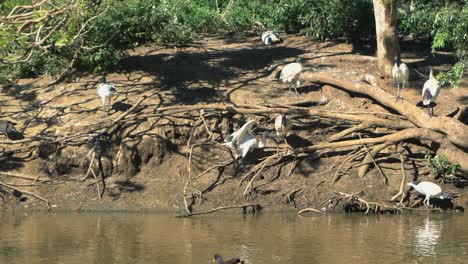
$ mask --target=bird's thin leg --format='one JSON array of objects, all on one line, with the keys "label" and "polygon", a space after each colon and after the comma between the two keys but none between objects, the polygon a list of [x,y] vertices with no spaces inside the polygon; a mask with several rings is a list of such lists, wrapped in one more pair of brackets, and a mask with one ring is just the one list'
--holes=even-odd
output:
[{"label": "bird's thin leg", "polygon": [[402,97],[401,92],[404,90],[405,86],[405,82],[403,82],[402,85],[401,90],[399,96],[399,97],[403,102],[403,95]]},{"label": "bird's thin leg", "polygon": [[423,201],[423,203],[426,208],[427,210],[428,208],[426,201],[428,201],[428,197],[426,197]]},{"label": "bird's thin leg", "polygon": [[292,93],[291,85],[292,86],[291,82],[290,81],[289,84],[288,88],[291,93]]},{"label": "bird's thin leg", "polygon": [[297,83],[294,87],[294,88],[296,95],[298,95],[297,88],[296,89],[297,85]]},{"label": "bird's thin leg", "polygon": [[106,111],[105,108],[106,102],[105,98],[102,99],[103,109],[102,116],[104,116]]},{"label": "bird's thin leg", "polygon": [[111,96],[108,97],[107,112],[107,116],[109,114],[111,101]]},{"label": "bird's thin leg", "polygon": [[399,82],[397,82],[397,92],[395,96],[391,95],[392,99],[394,97],[398,98],[399,92]]},{"label": "bird's thin leg", "polygon": [[433,111],[434,107],[432,107],[431,110],[431,116],[434,116],[434,109]]}]

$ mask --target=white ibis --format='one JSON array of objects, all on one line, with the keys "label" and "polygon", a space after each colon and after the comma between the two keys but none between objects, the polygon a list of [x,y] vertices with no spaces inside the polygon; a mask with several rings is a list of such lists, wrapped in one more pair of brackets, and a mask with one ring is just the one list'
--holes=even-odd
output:
[{"label": "white ibis", "polygon": [[[115,94],[118,94],[116,89],[114,85],[106,83],[106,78],[104,75],[100,80],[100,82],[98,86],[98,95],[101,97],[103,106],[103,115],[108,114],[109,110],[110,100],[111,102],[111,96]],[[107,101],[107,106],[106,104]]]},{"label": "white ibis", "polygon": [[409,77],[409,69],[405,63],[401,63],[399,59],[397,58],[395,63],[392,69],[392,75],[395,80],[396,80],[398,89],[397,91],[396,100],[400,99],[398,98],[403,98],[400,94],[400,86],[401,84],[401,89],[403,89],[408,81]]},{"label": "white ibis", "polygon": [[224,261],[220,254],[214,254],[214,262],[217,264],[231,264],[244,263],[244,261],[242,261],[238,258],[234,258],[227,261]]},{"label": "white ibis", "polygon": [[276,132],[277,136],[282,139],[286,139],[285,138],[287,135],[292,126],[292,122],[287,118],[286,114],[281,114],[275,119],[275,123],[274,125]]},{"label": "white ibis", "polygon": [[[287,134],[291,128],[292,126],[292,122],[286,116],[286,114],[281,114],[275,119],[275,123],[274,125],[276,132],[276,134],[279,139],[279,140],[283,141],[287,144],[286,138]],[[277,152],[279,156],[279,144],[278,146]]]},{"label": "white ibis", "polygon": [[262,139],[260,143],[257,138],[253,134],[252,129],[255,124],[256,126],[256,120],[250,120],[245,124],[237,131],[233,133],[225,139],[225,143],[223,145],[236,150],[235,159],[236,161],[240,156],[242,164],[245,157],[250,150],[256,148],[263,148],[265,145],[268,132],[266,131],[262,133]]},{"label": "white ibis", "polygon": [[299,88],[300,82],[298,78],[303,69],[301,62],[303,58],[299,57],[296,60],[296,62],[287,64],[282,70],[280,76],[280,80],[284,83],[288,83],[289,85],[289,89],[292,93],[291,87],[293,83],[295,84],[294,88],[296,95],[298,94],[297,89],[298,86]]},{"label": "white ibis", "polygon": [[429,112],[429,106],[431,109],[431,114],[429,115],[433,116],[433,105],[430,104],[435,102],[440,92],[440,85],[436,78],[434,76],[432,67],[428,67],[430,68],[430,73],[429,78],[424,84],[422,92],[423,105],[427,107],[428,109],[428,114]]},{"label": "white ibis", "polygon": [[266,31],[262,34],[261,38],[263,42],[265,45],[269,45],[277,43],[282,41],[278,34],[272,31]]},{"label": "white ibis", "polygon": [[453,199],[453,197],[451,193],[442,193],[442,190],[440,186],[434,183],[426,181],[422,181],[418,183],[407,183],[407,185],[412,187],[419,193],[426,196],[423,202],[423,204],[427,207],[429,207],[430,203],[430,198],[447,199]]}]

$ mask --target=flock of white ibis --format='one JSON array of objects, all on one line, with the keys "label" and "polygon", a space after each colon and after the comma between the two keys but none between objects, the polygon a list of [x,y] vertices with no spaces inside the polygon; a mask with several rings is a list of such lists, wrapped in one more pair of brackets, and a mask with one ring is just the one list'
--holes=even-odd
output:
[{"label": "flock of white ibis", "polygon": [[[255,136],[253,129],[256,125],[256,120],[250,120],[239,129],[227,137],[223,145],[235,151],[235,165],[240,158],[242,165],[249,151],[256,148],[264,148],[267,138],[273,135],[267,131],[263,132],[260,142]],[[295,62],[285,65],[281,71],[280,80],[289,85],[289,92],[293,86],[297,96],[297,89],[300,85],[299,76],[303,69],[301,62],[301,57],[298,57]],[[433,105],[440,91],[440,84],[434,76],[432,67],[430,67],[430,73],[429,78],[424,84],[422,91],[422,102],[425,107],[432,109],[431,117],[433,114]],[[412,183],[407,184],[413,187],[416,191],[427,197],[424,200],[424,205],[428,207],[430,198],[451,199],[451,195],[443,194],[441,188],[437,185],[433,183],[423,181],[418,184]],[[401,92],[407,84],[409,79],[409,69],[407,65],[401,62],[400,58],[396,58],[395,63],[392,69],[392,75],[397,84],[397,89],[396,100],[403,99]],[[115,86],[107,82],[106,77],[102,76],[98,85],[97,92],[102,101],[103,115],[108,115],[109,109],[111,102],[111,97],[118,94],[117,90]],[[287,134],[293,126],[292,121],[284,113],[276,117],[274,125],[278,142],[282,141],[286,142]],[[278,43],[282,41],[278,34],[272,31],[266,31],[260,36],[265,45],[270,45]],[[0,120],[0,133],[8,137],[12,134],[17,133],[12,122]],[[214,257],[220,263],[224,263],[219,255]]]}]

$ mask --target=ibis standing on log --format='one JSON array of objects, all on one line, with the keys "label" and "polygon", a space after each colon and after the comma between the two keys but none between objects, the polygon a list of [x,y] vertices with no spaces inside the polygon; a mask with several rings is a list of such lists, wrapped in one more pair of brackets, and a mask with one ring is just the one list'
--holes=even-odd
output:
[{"label": "ibis standing on log", "polygon": [[111,96],[115,94],[118,94],[116,89],[115,86],[106,82],[106,78],[104,75],[100,80],[100,82],[98,86],[98,95],[101,97],[103,106],[103,115],[108,115],[110,103],[111,101]]},{"label": "ibis standing on log", "polygon": [[287,118],[286,114],[280,114],[275,120],[275,128],[277,136],[281,139],[285,139],[288,133],[292,126],[292,122]]},{"label": "ibis standing on log", "polygon": [[236,151],[235,158],[234,156],[236,162],[238,158],[241,158],[241,163],[244,164],[244,159],[247,154],[251,149],[258,148],[263,148],[266,143],[266,139],[268,132],[266,131],[262,133],[262,139],[260,143],[257,138],[256,138],[252,131],[253,126],[257,124],[255,120],[250,120],[245,124],[237,131],[233,133],[225,139],[225,143],[223,145],[233,149]]},{"label": "ibis standing on log", "polygon": [[434,112],[433,110],[435,102],[439,94],[440,90],[440,85],[438,81],[434,76],[432,67],[429,67],[430,71],[429,80],[427,80],[424,84],[422,92],[422,96],[423,104],[428,110],[428,114],[429,112],[429,108],[431,108],[431,111],[430,116],[433,116]]},{"label": "ibis standing on log", "polygon": [[262,34],[261,38],[263,42],[265,45],[269,45],[281,42],[282,40],[278,35],[278,34],[272,31],[266,31]]},{"label": "ibis standing on log", "polygon": [[296,88],[300,86],[300,82],[298,78],[303,69],[301,62],[302,62],[302,57],[297,57],[296,62],[287,64],[282,70],[280,76],[280,80],[284,83],[288,83],[289,85],[289,89],[292,93],[291,87],[293,83],[295,84],[294,89],[297,96],[298,93]]},{"label": "ibis standing on log", "polygon": [[392,69],[392,75],[395,80],[396,80],[398,89],[397,91],[396,100],[397,102],[399,98],[403,99],[403,98],[400,94],[400,84],[401,86],[401,90],[406,86],[404,85],[408,82],[409,76],[409,70],[406,64],[405,63],[401,63],[401,62],[398,57]]},{"label": "ibis standing on log", "polygon": [[423,204],[428,208],[430,205],[430,198],[449,199],[453,199],[453,197],[451,193],[442,193],[442,190],[440,186],[434,183],[426,181],[422,181],[419,183],[407,183],[407,185],[412,187],[419,193],[426,196],[423,202]]}]

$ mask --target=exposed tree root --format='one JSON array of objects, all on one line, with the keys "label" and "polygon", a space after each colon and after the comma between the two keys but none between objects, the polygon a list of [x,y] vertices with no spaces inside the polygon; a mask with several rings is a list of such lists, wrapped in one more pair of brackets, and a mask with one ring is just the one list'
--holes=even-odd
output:
[{"label": "exposed tree root", "polygon": [[20,189],[13,186],[0,181],[0,185],[10,189],[13,190],[15,190],[19,192],[33,197],[46,203],[48,210],[51,210],[51,206],[49,202],[45,199],[40,196],[37,195],[31,192]]},{"label": "exposed tree root", "polygon": [[248,208],[252,208],[252,212],[257,212],[261,210],[262,206],[258,204],[246,204],[242,205],[236,205],[220,207],[215,208],[210,210],[198,212],[191,213],[175,216],[179,218],[184,217],[189,217],[193,216],[198,215],[213,213],[218,211],[232,209],[236,209],[240,208],[243,209],[243,213],[246,213]]},{"label": "exposed tree root", "polygon": [[385,209],[393,211],[397,211],[399,212],[403,210],[401,208],[390,205],[385,204],[376,202],[371,202],[363,199],[357,196],[359,193],[348,194],[346,193],[340,192],[336,192],[337,195],[344,198],[347,198],[349,202],[355,201],[359,202],[361,206],[364,205],[366,209],[365,214],[367,215],[372,209],[374,213],[378,213],[381,209]]},{"label": "exposed tree root", "polygon": [[405,197],[404,188],[406,181],[406,176],[404,167],[404,163],[405,159],[403,154],[400,154],[401,168],[402,176],[402,180],[400,184],[399,192],[390,199],[392,202],[396,200],[400,195],[401,197],[400,201],[398,204],[398,206],[400,206],[404,200]]}]

